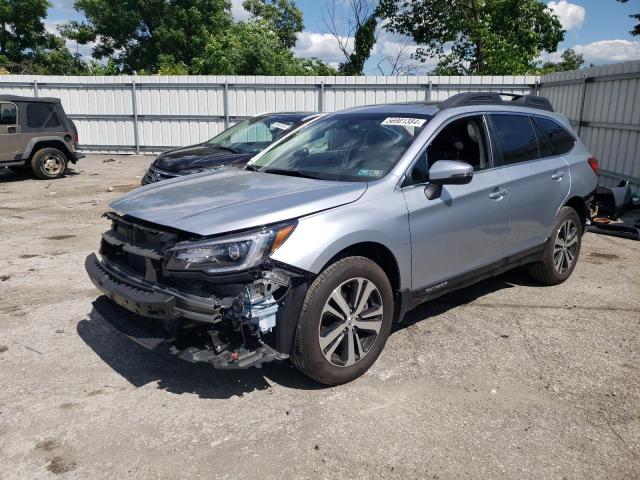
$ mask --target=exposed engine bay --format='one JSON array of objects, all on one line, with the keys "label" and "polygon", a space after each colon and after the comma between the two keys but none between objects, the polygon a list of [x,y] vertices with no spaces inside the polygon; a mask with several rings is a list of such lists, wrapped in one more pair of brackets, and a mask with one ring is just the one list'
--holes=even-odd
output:
[{"label": "exposed engine bay", "polygon": [[[176,259],[183,259],[176,252],[176,245],[198,245],[198,239],[184,232],[171,231],[114,213],[108,213],[104,216],[111,220],[111,229],[102,235],[99,259],[94,253],[87,258],[85,266],[94,284],[111,300],[128,311],[119,310],[123,315],[109,315],[108,321],[130,338],[145,347],[153,349],[163,344],[168,346],[170,352],[189,362],[208,362],[219,368],[245,368],[276,360],[283,360],[289,357],[288,340],[283,338],[283,334],[290,336],[278,321],[284,321],[292,290],[300,287],[304,289],[311,274],[267,259],[243,271],[214,274],[175,268]],[[224,243],[226,249],[240,262],[244,260],[236,253],[236,243]],[[203,249],[190,246],[193,258],[200,261]],[[249,245],[247,255],[252,252]]]}]

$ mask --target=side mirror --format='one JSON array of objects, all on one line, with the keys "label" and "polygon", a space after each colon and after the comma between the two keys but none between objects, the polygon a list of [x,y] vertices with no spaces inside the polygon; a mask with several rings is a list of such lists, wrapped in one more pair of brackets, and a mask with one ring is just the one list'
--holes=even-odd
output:
[{"label": "side mirror", "polygon": [[470,183],[473,177],[473,167],[467,163],[458,161],[446,160],[440,160],[435,162],[429,170],[429,184],[425,189],[425,194],[429,200],[433,200],[441,195],[443,185],[460,185]]}]

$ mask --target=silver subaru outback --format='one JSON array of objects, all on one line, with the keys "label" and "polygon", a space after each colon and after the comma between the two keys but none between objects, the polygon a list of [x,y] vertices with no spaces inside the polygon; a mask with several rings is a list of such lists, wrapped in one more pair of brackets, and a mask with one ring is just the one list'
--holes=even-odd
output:
[{"label": "silver subaru outback", "polygon": [[393,325],[409,310],[426,301],[520,265],[527,265],[532,276],[542,284],[555,285],[569,278],[578,259],[590,198],[597,184],[598,161],[591,156],[564,117],[555,113],[545,98],[525,96],[505,100],[498,94],[459,94],[440,104],[415,103],[362,107],[329,114],[295,130],[253,159],[244,170],[224,169],[140,188],[111,204],[111,227],[102,237],[99,255],[93,254],[86,259],[86,269],[94,284],[107,296],[110,313],[103,316],[133,340],[151,349],[165,344],[172,353],[189,362],[207,362],[224,369],[258,366],[265,362],[289,359],[305,374],[329,386],[350,381],[365,373],[380,355]]}]

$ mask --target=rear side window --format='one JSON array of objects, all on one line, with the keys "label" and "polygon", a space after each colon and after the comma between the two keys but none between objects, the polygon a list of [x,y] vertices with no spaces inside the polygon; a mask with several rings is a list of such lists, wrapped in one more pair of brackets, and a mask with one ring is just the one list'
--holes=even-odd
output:
[{"label": "rear side window", "polygon": [[537,137],[540,151],[540,157],[545,158],[552,157],[556,155],[549,140],[548,139],[546,134],[542,131],[540,126],[534,121],[533,123],[535,132]]},{"label": "rear side window", "polygon": [[17,112],[16,105],[9,103],[0,103],[0,125],[15,125],[17,122]]},{"label": "rear side window", "polygon": [[556,154],[559,155],[565,154],[572,150],[576,141],[574,137],[563,127],[558,123],[550,119],[538,117],[535,120],[548,137]]},{"label": "rear side window", "polygon": [[494,126],[495,137],[497,145],[502,154],[502,164],[507,165],[534,160],[540,158],[538,147],[538,142],[529,117],[522,115],[495,114],[491,115]]},{"label": "rear side window", "polygon": [[46,103],[33,103],[27,105],[27,125],[31,128],[51,128],[60,126],[60,121],[55,109],[54,105]]}]

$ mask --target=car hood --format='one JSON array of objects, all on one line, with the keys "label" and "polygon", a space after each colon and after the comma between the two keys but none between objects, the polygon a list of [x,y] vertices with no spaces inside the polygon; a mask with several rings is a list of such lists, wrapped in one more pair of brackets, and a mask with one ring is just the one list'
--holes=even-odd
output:
[{"label": "car hood", "polygon": [[178,173],[185,170],[200,168],[212,168],[230,164],[245,163],[251,159],[254,154],[240,153],[235,153],[222,149],[210,144],[204,143],[196,145],[171,150],[159,155],[153,163],[154,166],[162,170]]},{"label": "car hood", "polygon": [[111,203],[110,207],[120,213],[157,224],[204,236],[213,235],[289,220],[356,201],[367,190],[367,183],[355,182],[337,182],[309,179],[234,169],[223,169],[217,171],[178,178],[142,187]]}]

